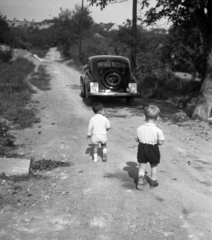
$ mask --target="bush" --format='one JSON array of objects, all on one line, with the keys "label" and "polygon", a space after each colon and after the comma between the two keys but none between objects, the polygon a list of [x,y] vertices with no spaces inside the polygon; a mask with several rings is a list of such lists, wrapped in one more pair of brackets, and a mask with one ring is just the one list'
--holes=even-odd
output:
[{"label": "bush", "polygon": [[5,122],[0,122],[0,156],[4,157],[4,156],[8,154],[9,150],[14,147],[14,143],[15,137],[9,133],[9,128],[6,124]]},{"label": "bush", "polygon": [[8,63],[0,63],[0,103],[1,101],[0,108],[0,117],[7,119],[11,121],[17,125],[22,128],[30,125],[36,121],[35,110],[31,109],[26,109],[26,106],[29,102],[31,98],[31,94],[34,92],[30,85],[29,85],[27,81],[27,77],[34,69],[34,64],[26,59],[22,58],[18,58],[18,59],[12,62]]},{"label": "bush", "polygon": [[0,51],[0,62],[9,62],[11,60],[12,56],[11,51]]},{"label": "bush", "polygon": [[10,99],[12,93],[13,94],[14,94],[18,92],[30,92],[31,88],[30,87],[28,83],[27,85],[26,79],[27,75],[31,73],[34,69],[34,64],[23,58],[17,58],[17,60],[10,63],[3,63],[1,64],[0,73],[1,77],[0,79],[0,83],[1,87],[0,90],[5,97],[7,98],[7,94]]},{"label": "bush", "polygon": [[201,83],[192,81],[186,81],[181,79],[177,77],[172,73],[167,71],[164,71],[159,74],[147,74],[143,76],[143,78],[139,81],[138,86],[138,90],[142,95],[145,98],[157,98],[166,99],[178,96],[184,96],[193,92],[195,92],[199,90],[201,86]]},{"label": "bush", "polygon": [[32,54],[36,54],[39,58],[44,58],[46,55],[48,51],[48,49],[43,50],[45,49],[40,50],[40,49],[31,48],[30,51]]}]

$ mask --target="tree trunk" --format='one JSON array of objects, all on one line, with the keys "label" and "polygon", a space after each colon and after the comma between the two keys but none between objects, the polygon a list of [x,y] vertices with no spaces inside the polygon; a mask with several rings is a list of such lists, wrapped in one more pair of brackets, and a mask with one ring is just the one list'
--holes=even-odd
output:
[{"label": "tree trunk", "polygon": [[79,61],[83,60],[81,59],[82,47],[82,28],[83,18],[84,4],[84,0],[82,0],[80,17],[79,28],[79,38],[78,53],[78,57]]},{"label": "tree trunk", "polygon": [[212,51],[209,55],[208,59],[208,63],[207,70],[204,80],[201,87],[199,95],[197,100],[197,104],[192,115],[192,119],[200,119],[205,120],[207,121],[210,115],[212,106]]},{"label": "tree trunk", "polygon": [[132,45],[131,62],[132,71],[134,74],[134,72],[136,68],[136,53],[137,49],[136,51],[137,45],[137,0],[133,0],[133,8],[132,25],[132,36],[133,40],[132,41],[133,45]]}]

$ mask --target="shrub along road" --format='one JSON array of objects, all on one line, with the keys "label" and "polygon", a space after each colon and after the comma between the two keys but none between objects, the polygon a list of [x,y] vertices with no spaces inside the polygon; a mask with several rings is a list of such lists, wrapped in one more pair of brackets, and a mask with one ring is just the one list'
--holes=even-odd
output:
[{"label": "shrub along road", "polygon": [[[84,103],[80,96],[79,77],[79,72],[63,63],[55,60],[60,60],[59,54],[52,48],[44,61],[40,62],[47,70],[51,77],[51,90],[44,92],[38,89],[33,98],[34,106],[39,110],[40,122],[29,128],[15,132],[19,146],[18,153],[38,161],[43,159],[68,162],[67,166],[59,167],[49,171],[39,171],[27,178],[9,179],[0,179],[0,239],[9,240],[15,239],[28,240],[57,240],[75,240],[79,239],[112,240],[162,240],[166,239],[183,240],[187,239],[198,240],[202,239],[207,240],[212,239],[212,223],[211,219],[212,205],[212,168],[211,129],[208,124],[189,120],[186,115],[167,102],[136,99],[134,106],[126,106],[124,100],[112,99],[98,99],[105,105],[106,111],[105,115],[111,120],[112,128],[109,132],[108,141],[108,163],[100,161],[96,163],[92,162],[90,141],[86,139],[87,127],[90,118],[93,114],[91,108]],[[136,190],[135,185],[138,170],[136,160],[137,145],[134,139],[136,128],[144,122],[143,109],[149,103],[157,104],[161,109],[162,114],[158,126],[163,129],[166,139],[165,143],[161,148],[162,157],[158,176],[160,186],[152,190],[147,183],[143,192]],[[150,172],[149,166],[147,170],[149,176]]]}]

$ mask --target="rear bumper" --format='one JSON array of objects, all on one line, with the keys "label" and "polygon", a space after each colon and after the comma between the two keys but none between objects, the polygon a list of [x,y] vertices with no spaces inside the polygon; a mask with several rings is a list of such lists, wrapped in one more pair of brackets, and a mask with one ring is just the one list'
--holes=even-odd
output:
[{"label": "rear bumper", "polygon": [[125,93],[109,92],[91,92],[93,93],[88,93],[89,96],[103,96],[108,97],[106,96],[113,97],[137,97],[141,94],[137,93]]}]

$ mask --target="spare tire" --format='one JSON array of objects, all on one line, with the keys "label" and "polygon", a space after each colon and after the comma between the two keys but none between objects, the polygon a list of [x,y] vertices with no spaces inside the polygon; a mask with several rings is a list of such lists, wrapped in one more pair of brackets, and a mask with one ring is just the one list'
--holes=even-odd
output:
[{"label": "spare tire", "polygon": [[102,83],[105,87],[110,89],[115,90],[119,89],[123,84],[122,79],[122,75],[119,71],[115,70],[109,70],[105,72],[104,72],[102,76]]}]

